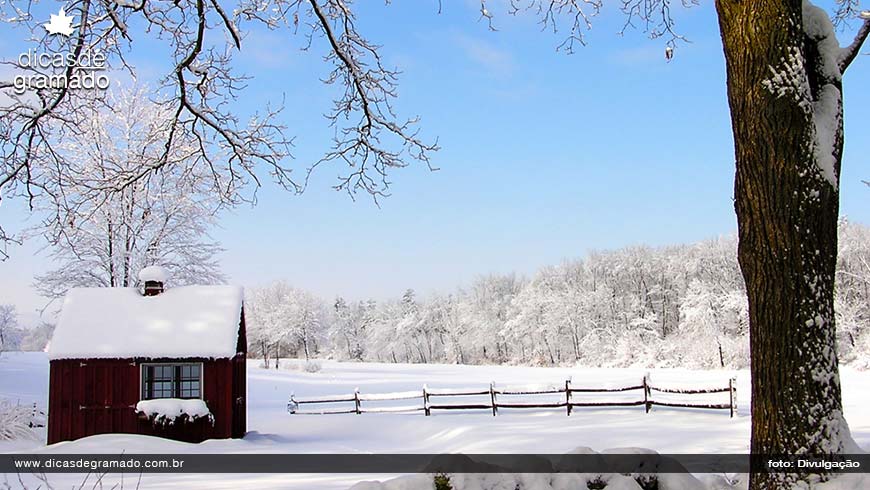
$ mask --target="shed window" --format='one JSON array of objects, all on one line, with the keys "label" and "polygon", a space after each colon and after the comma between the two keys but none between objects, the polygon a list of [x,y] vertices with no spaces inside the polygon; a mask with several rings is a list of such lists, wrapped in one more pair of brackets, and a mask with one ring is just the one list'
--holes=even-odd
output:
[{"label": "shed window", "polygon": [[184,399],[201,398],[201,364],[146,364],[142,366],[142,400],[164,398],[179,398]]}]

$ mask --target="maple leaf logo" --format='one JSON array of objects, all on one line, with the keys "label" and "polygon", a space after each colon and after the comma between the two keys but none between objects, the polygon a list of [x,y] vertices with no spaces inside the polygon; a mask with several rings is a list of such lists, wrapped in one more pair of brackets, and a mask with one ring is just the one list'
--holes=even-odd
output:
[{"label": "maple leaf logo", "polygon": [[50,18],[50,22],[43,25],[49,34],[52,35],[60,34],[68,37],[73,33],[74,29],[72,25],[73,16],[66,16],[65,10],[61,8],[57,15],[51,14]]}]

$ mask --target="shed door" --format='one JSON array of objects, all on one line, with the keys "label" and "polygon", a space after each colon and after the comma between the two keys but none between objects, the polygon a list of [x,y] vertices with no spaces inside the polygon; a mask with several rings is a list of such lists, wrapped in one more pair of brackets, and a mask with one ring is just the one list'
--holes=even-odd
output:
[{"label": "shed door", "polygon": [[126,362],[84,362],[80,368],[80,401],[79,406],[82,436],[97,434],[118,432],[125,433],[135,432],[135,417],[134,408],[138,395],[139,376],[138,369],[134,364]]}]

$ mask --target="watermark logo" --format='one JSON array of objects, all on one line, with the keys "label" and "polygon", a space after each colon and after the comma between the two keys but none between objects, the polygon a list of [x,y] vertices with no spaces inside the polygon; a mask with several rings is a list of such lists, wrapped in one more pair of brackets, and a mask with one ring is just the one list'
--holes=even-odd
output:
[{"label": "watermark logo", "polygon": [[74,29],[72,25],[73,17],[71,16],[67,16],[64,8],[61,8],[57,15],[51,14],[50,17],[50,22],[43,25],[49,35],[55,35],[59,34],[67,37],[73,34]]},{"label": "watermark logo", "polygon": [[[107,57],[97,49],[86,48],[77,53],[72,51],[29,49],[18,56],[17,65],[27,73],[14,76],[13,82],[15,94],[21,95],[30,90],[81,90],[105,90],[109,88],[110,83],[105,71],[107,67]],[[51,14],[50,22],[42,24],[49,36],[61,35],[65,38],[71,36],[76,28],[73,24],[74,17],[67,14],[66,9],[62,8],[55,14]]]}]

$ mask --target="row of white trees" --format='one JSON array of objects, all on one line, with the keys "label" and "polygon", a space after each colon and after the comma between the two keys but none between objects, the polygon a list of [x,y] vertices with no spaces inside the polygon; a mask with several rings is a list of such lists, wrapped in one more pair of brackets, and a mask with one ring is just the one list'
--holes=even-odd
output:
[{"label": "row of white trees", "polygon": [[[477,279],[468,288],[420,299],[410,288],[399,300],[349,302],[341,298],[329,303],[281,282],[250,293],[247,303],[252,354],[259,355],[329,356],[338,359],[425,363],[433,362],[466,363],[577,364],[596,366],[650,365],[704,367],[745,367],[749,364],[748,307],[745,289],[736,258],[736,237],[727,237],[695,244],[663,248],[631,247],[611,252],[592,253],[583,259],[541,269],[529,280],[510,275],[491,275]],[[870,228],[841,222],[837,293],[837,320],[841,360],[870,365]]]},{"label": "row of white trees", "polygon": [[306,291],[292,287],[284,282],[276,282],[268,287],[248,292],[245,307],[248,326],[248,337],[249,351],[264,358],[268,367],[269,358],[274,358],[277,369],[280,358],[290,355],[303,356],[307,359],[322,349],[325,329],[329,326],[330,315],[324,302]]},{"label": "row of white trees", "polygon": [[41,351],[46,347],[50,339],[54,329],[54,325],[49,323],[43,322],[38,325],[31,328],[25,328],[21,326],[18,320],[18,314],[14,305],[8,304],[0,304],[0,353],[7,351]]}]

